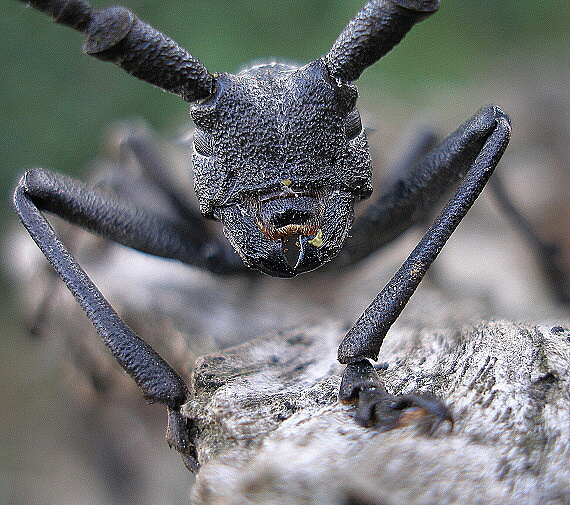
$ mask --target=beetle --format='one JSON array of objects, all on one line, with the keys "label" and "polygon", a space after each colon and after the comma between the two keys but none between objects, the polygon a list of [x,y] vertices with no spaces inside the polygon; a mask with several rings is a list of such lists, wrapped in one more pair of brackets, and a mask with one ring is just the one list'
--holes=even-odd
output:
[{"label": "beetle", "polygon": [[[168,412],[167,442],[180,452],[189,470],[199,467],[182,408],[190,393],[179,374],[124,323],[68,251],[44,216],[45,211],[137,250],[197,266],[220,275],[251,275],[251,268],[275,277],[289,278],[321,267],[342,268],[356,263],[421,220],[452,187],[458,188],[415,249],[342,340],[337,359],[346,366],[338,399],[358,403],[357,421],[364,425],[396,426],[403,411],[414,406],[433,418],[431,430],[453,417],[441,401],[416,394],[392,398],[384,389],[372,364],[386,335],[444,245],[485,186],[509,142],[510,118],[497,106],[484,107],[426,155],[423,160],[404,169],[400,177],[355,221],[353,205],[372,196],[372,167],[366,135],[356,104],[358,95],[354,81],[401,40],[413,25],[437,11],[438,0],[370,0],[351,20],[326,55],[301,66],[278,62],[259,64],[235,74],[209,72],[201,62],[169,38],[143,22],[124,7],[95,10],[84,0],[34,0],[26,3],[85,35],[84,52],[118,65],[127,72],[191,103],[190,114],[195,124],[192,159],[199,214],[158,176],[155,191],[167,197],[177,211],[168,215],[146,207],[144,201],[118,190],[111,192],[38,168],[24,173],[14,192],[14,206],[23,224],[86,313],[116,360],[138,385],[147,400],[165,404]],[[203,217],[221,222],[227,241],[220,240],[203,224]]]}]

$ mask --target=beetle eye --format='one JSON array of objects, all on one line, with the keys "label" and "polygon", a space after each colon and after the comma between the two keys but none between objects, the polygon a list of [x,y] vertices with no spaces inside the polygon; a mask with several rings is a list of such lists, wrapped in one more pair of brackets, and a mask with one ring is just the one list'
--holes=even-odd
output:
[{"label": "beetle eye", "polygon": [[357,109],[355,107],[346,117],[344,121],[345,123],[345,133],[347,140],[351,140],[361,133],[362,129],[362,125],[360,115]]},{"label": "beetle eye", "polygon": [[213,140],[211,136],[203,130],[197,127],[194,132],[194,145],[195,151],[199,154],[203,156],[212,156],[214,153],[213,144]]}]

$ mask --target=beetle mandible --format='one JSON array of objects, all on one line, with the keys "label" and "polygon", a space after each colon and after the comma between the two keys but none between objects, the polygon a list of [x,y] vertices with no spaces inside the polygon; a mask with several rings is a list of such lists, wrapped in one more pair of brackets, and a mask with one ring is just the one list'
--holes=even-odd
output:
[{"label": "beetle mandible", "polygon": [[[374,406],[388,397],[369,359],[376,358],[388,329],[398,317],[435,258],[485,186],[504,151],[510,138],[510,119],[498,106],[484,107],[438,145],[416,166],[410,168],[354,222],[353,206],[372,195],[372,168],[366,136],[356,104],[358,96],[354,81],[402,39],[412,26],[438,10],[438,0],[370,0],[351,20],[326,55],[302,66],[274,62],[257,65],[235,74],[209,72],[203,64],[176,43],[120,6],[96,11],[84,0],[31,0],[26,3],[84,34],[84,52],[119,65],[127,72],[191,103],[190,114],[195,126],[192,161],[201,216],[184,202],[177,202],[180,215],[170,219],[121,194],[110,196],[97,188],[40,168],[25,172],[15,190],[14,206],[25,227],[86,313],[117,361],[138,385],[147,400],[166,404],[168,415],[167,442],[179,451],[190,470],[199,468],[181,409],[189,394],[183,378],[124,323],[67,250],[43,215],[51,212],[75,224],[140,251],[201,267],[221,275],[249,273],[251,268],[276,277],[292,277],[331,262],[332,269],[354,264],[423,219],[442,196],[457,185],[456,191],[412,253],[341,341],[337,359],[347,365],[338,399],[359,402],[359,422],[366,426],[394,422],[402,410],[415,405],[433,417],[432,430],[443,421],[453,421],[449,410],[438,400],[418,395],[393,398],[390,421],[376,417]],[[200,222],[203,216],[221,222],[228,241],[219,240]],[[292,262],[284,251],[298,243],[298,257]]]}]

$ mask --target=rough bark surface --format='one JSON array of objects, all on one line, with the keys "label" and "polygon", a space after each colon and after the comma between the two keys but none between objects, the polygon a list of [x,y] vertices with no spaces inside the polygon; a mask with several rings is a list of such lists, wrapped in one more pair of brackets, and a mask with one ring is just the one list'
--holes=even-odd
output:
[{"label": "rough bark surface", "polygon": [[452,406],[456,423],[452,432],[446,424],[430,437],[413,425],[387,432],[361,427],[352,419],[354,407],[339,404],[336,398],[342,369],[336,361],[336,346],[344,330],[340,325],[328,324],[301,327],[295,331],[270,335],[197,360],[192,378],[195,397],[185,408],[198,427],[198,455],[202,466],[193,489],[193,504],[402,504],[570,504],[570,413],[569,382],[570,330],[561,326],[516,324],[504,321],[492,321],[468,326],[421,329],[406,325],[390,335],[382,349],[378,368],[390,393],[429,392],[445,399]]}]

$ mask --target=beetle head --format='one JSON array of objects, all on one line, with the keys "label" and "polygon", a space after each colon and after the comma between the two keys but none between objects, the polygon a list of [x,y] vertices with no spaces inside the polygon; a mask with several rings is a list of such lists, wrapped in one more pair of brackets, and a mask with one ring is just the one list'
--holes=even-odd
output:
[{"label": "beetle head", "polygon": [[[115,63],[131,74],[193,103],[191,114],[196,124],[194,154],[195,187],[203,215],[223,222],[226,235],[246,264],[275,276],[290,276],[316,268],[336,255],[346,239],[353,217],[353,203],[371,194],[371,172],[368,146],[355,105],[357,93],[352,82],[400,41],[412,26],[437,10],[440,0],[369,0],[342,31],[326,55],[302,67],[276,63],[257,66],[237,74],[210,74],[202,63],[175,42],[140,20],[125,8],[95,10],[86,2],[29,1],[34,7],[51,15],[57,21],[80,31],[85,35],[84,50],[95,57]],[[299,258],[290,265],[284,254],[286,241],[291,249],[296,239],[300,249]],[[63,9],[52,7],[61,3],[67,5]]]},{"label": "beetle head", "polygon": [[[203,215],[222,221],[225,235],[247,265],[274,276],[288,277],[317,268],[334,257],[344,243],[353,219],[353,203],[371,194],[371,169],[368,145],[355,104],[357,97],[356,86],[330,77],[324,60],[320,59],[301,67],[275,63],[257,66],[236,74],[218,74],[213,95],[191,107],[191,114],[196,124],[193,159],[196,191]],[[290,265],[284,253],[286,248],[293,248],[297,245],[300,249],[296,264]]]}]

